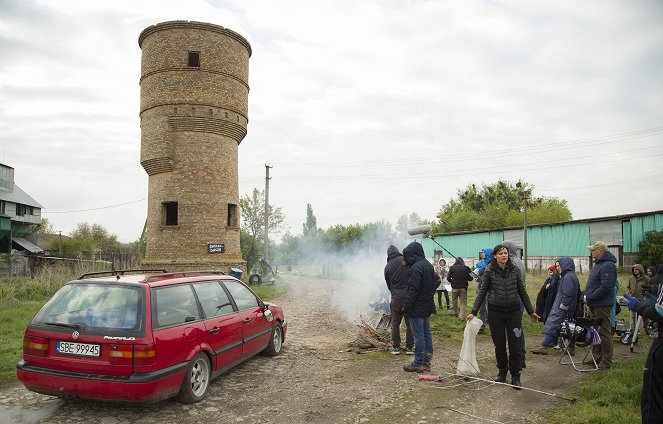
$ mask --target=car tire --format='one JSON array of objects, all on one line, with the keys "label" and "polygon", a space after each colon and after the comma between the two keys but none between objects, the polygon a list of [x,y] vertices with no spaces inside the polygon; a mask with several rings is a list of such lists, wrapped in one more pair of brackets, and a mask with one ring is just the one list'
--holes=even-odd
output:
[{"label": "car tire", "polygon": [[631,342],[631,335],[628,333],[626,333],[620,337],[620,342],[625,345],[629,345]]},{"label": "car tire", "polygon": [[206,354],[201,352],[196,355],[191,361],[187,367],[187,371],[184,377],[180,391],[177,397],[177,401],[188,404],[199,402],[205,398],[207,394],[210,382],[211,371],[209,358]]},{"label": "car tire", "polygon": [[268,345],[264,350],[264,354],[271,356],[278,356],[282,352],[283,340],[283,330],[280,321],[275,321],[275,322]]},{"label": "car tire", "polygon": [[249,282],[250,285],[259,285],[262,283],[262,279],[260,275],[261,274],[252,274],[249,278],[248,282]]}]

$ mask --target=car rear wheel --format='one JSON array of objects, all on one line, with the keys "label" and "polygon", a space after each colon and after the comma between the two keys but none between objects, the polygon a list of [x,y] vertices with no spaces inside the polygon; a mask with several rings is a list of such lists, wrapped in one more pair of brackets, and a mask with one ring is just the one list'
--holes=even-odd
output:
[{"label": "car rear wheel", "polygon": [[205,353],[198,353],[193,359],[188,366],[177,400],[183,403],[195,403],[203,400],[206,396],[210,381],[210,364],[209,359]]},{"label": "car rear wheel", "polygon": [[277,356],[281,353],[282,349],[283,341],[283,330],[280,322],[276,321],[273,328],[271,337],[267,347],[264,352],[267,356]]}]

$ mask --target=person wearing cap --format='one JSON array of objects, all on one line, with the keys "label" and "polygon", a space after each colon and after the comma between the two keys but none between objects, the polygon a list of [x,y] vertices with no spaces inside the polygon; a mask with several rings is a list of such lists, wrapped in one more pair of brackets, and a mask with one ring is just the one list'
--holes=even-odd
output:
[{"label": "person wearing cap", "polygon": [[612,367],[613,348],[612,339],[612,331],[610,319],[611,309],[615,303],[614,290],[617,284],[617,260],[603,241],[597,241],[587,247],[591,253],[594,264],[587,281],[585,291],[585,302],[589,309],[591,318],[602,320],[598,332],[601,338],[601,344],[593,346],[592,351],[600,370],[606,370]]},{"label": "person wearing cap", "polygon": [[541,317],[541,322],[545,324],[548,315],[552,307],[557,291],[557,286],[559,278],[555,264],[549,266],[548,271],[548,277],[544,282],[537,296],[535,309],[537,314]]}]

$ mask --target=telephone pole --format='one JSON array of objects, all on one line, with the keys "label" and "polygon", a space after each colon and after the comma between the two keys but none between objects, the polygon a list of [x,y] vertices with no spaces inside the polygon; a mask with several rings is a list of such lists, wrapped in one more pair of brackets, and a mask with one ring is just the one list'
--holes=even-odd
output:
[{"label": "telephone pole", "polygon": [[266,171],[265,188],[265,199],[264,220],[265,218],[264,227],[264,251],[263,256],[265,260],[268,260],[268,249],[269,241],[268,237],[269,219],[269,180],[271,179],[269,175],[269,171],[272,166],[268,164],[265,164]]}]

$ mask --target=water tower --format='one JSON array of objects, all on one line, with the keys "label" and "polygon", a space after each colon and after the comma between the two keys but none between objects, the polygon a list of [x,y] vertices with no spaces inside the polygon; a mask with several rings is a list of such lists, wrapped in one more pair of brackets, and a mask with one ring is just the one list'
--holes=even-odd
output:
[{"label": "water tower", "polygon": [[248,67],[252,47],[243,36],[222,26],[202,22],[182,21],[169,21],[150,26],[140,34],[139,43],[142,53],[140,86],[141,164],[148,175],[148,212],[146,226],[146,253],[143,266],[165,268],[170,271],[189,269],[227,269],[231,267],[245,268],[240,248],[238,168],[238,146],[247,133],[248,113]]}]

